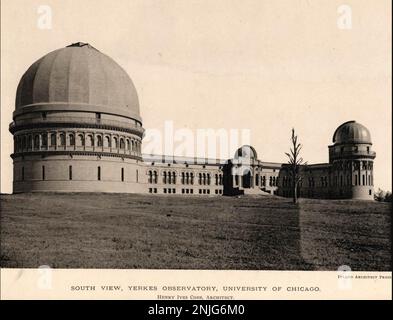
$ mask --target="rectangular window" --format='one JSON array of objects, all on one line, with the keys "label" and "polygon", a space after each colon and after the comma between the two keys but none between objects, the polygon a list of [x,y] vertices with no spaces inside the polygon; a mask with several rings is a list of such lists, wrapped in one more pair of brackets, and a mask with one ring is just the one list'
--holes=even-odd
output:
[{"label": "rectangular window", "polygon": [[370,188],[369,193],[369,195],[372,195],[372,190]]},{"label": "rectangular window", "polygon": [[157,188],[154,188],[154,193],[157,193]]},{"label": "rectangular window", "polygon": [[165,187],[163,190],[164,193],[167,193],[167,189]]},{"label": "rectangular window", "polygon": [[149,188],[149,193],[152,193],[152,188]]},{"label": "rectangular window", "polygon": [[193,194],[193,189],[192,190],[191,188],[190,193]]},{"label": "rectangular window", "polygon": [[124,182],[124,168],[121,168],[121,181]]},{"label": "rectangular window", "polygon": [[42,166],[42,180],[45,180],[45,166]]},{"label": "rectangular window", "polygon": [[72,180],[72,166],[69,166],[69,180]]},{"label": "rectangular window", "polygon": [[173,189],[173,193],[176,193],[176,189]]},{"label": "rectangular window", "polygon": [[97,178],[100,182],[101,178],[101,169],[100,165],[97,169]]}]

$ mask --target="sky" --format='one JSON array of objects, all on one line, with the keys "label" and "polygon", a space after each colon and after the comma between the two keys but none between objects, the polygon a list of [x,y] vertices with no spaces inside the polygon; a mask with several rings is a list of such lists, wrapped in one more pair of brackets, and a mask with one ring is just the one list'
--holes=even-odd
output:
[{"label": "sky", "polygon": [[376,188],[391,190],[392,141],[391,136],[391,1],[373,0],[359,0],[345,1],[351,10],[351,29],[339,28],[342,1],[330,0],[242,0],[188,0],[118,0],[114,1],[92,0],[45,1],[53,17],[50,29],[42,29],[42,1],[26,0],[5,0],[1,4],[1,193],[12,193],[12,135],[7,131],[14,109],[16,88],[22,75],[33,62],[49,52],[79,41],[88,43],[111,57],[125,69],[132,79],[138,91],[143,125],[146,129],[162,129],[166,121],[173,121],[175,128],[202,129],[249,129],[251,142],[262,161],[285,162],[292,126],[296,129],[303,146],[303,158],[310,163],[324,163],[328,161],[328,149],[335,129],[344,121],[357,120],[370,130],[376,156],[374,167],[374,182]]}]

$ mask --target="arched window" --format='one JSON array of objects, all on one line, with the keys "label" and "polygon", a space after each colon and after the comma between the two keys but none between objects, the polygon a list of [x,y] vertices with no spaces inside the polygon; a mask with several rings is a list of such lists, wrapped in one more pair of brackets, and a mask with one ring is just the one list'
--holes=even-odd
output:
[{"label": "arched window", "polygon": [[186,179],[185,183],[188,184],[190,184],[190,175],[187,171],[186,175]]},{"label": "arched window", "polygon": [[135,143],[133,139],[131,142],[131,150],[134,151],[135,151]]},{"label": "arched window", "polygon": [[192,173],[190,173],[190,182],[192,186],[194,183],[194,174]]},{"label": "arched window", "polygon": [[176,184],[176,174],[174,171],[172,174],[172,183],[175,184]]},{"label": "arched window", "polygon": [[203,185],[206,185],[206,174],[204,173],[202,174],[203,178]]},{"label": "arched window", "polygon": [[235,175],[235,185],[239,185],[239,176],[237,175]]},{"label": "arched window", "polygon": [[163,175],[163,183],[166,184],[167,180],[167,174],[164,170]]},{"label": "arched window", "polygon": [[111,146],[110,142],[110,138],[109,136],[105,136],[104,141],[104,146],[105,148],[109,148]]},{"label": "arched window", "polygon": [[154,171],[154,179],[153,181],[156,185],[158,182],[158,175],[157,171]]},{"label": "arched window", "polygon": [[181,174],[181,183],[184,184],[185,184],[185,174],[183,171]]},{"label": "arched window", "polygon": [[65,146],[66,144],[66,139],[64,134],[62,132],[59,136],[60,142],[60,146]]},{"label": "arched window", "polygon": [[39,149],[40,145],[40,139],[39,135],[35,135],[34,138],[34,149]]},{"label": "arched window", "polygon": [[198,182],[200,186],[202,183],[202,173],[199,173],[198,178]]},{"label": "arched window", "polygon": [[211,183],[211,175],[209,174],[207,174],[207,184],[210,185]]},{"label": "arched window", "polygon": [[[42,139],[41,143],[42,147],[46,148],[48,143],[48,137],[47,133],[45,133],[42,135]],[[23,145],[23,142],[22,143]]]},{"label": "arched window", "polygon": [[89,147],[93,147],[94,145],[94,140],[93,135],[89,134],[88,136],[87,134],[86,141],[86,146]]},{"label": "arched window", "polygon": [[52,133],[50,136],[50,144],[52,147],[56,146],[56,133]]},{"label": "arched window", "polygon": [[23,136],[22,141],[22,149],[25,150],[26,148],[27,141],[26,136]]},{"label": "arched window", "polygon": [[118,141],[117,137],[113,137],[113,145],[112,143],[113,148],[117,149],[118,147]]},{"label": "arched window", "polygon": [[172,173],[170,172],[168,172],[168,181],[167,181],[170,185],[172,182]]},{"label": "arched window", "polygon": [[84,138],[83,134],[78,134],[77,137],[76,145],[79,146],[84,146],[85,144]]},{"label": "arched window", "polygon": [[222,185],[223,183],[223,178],[222,180],[223,177],[221,173],[219,176],[219,185]]},{"label": "arched window", "polygon": [[70,134],[69,137],[69,142],[70,146],[75,146],[75,138],[74,134]]},{"label": "arched window", "polygon": [[128,139],[126,139],[126,148],[129,152],[130,150],[130,140]]},{"label": "arched window", "polygon": [[270,177],[269,180],[269,186],[272,186],[272,177]]},{"label": "arched window", "polygon": [[97,138],[97,145],[98,147],[102,147],[103,145],[102,136],[98,135]]},{"label": "arched window", "polygon": [[125,149],[125,143],[123,138],[120,138],[120,149],[123,149],[121,150]]},{"label": "arched window", "polygon": [[15,146],[16,150],[19,151],[22,149],[22,138],[20,137],[16,137],[15,143],[16,141]]},{"label": "arched window", "polygon": [[215,185],[218,185],[218,174],[215,174]]},{"label": "arched window", "polygon": [[152,171],[149,171],[148,174],[148,183],[152,183],[152,178],[153,174],[152,176]]}]

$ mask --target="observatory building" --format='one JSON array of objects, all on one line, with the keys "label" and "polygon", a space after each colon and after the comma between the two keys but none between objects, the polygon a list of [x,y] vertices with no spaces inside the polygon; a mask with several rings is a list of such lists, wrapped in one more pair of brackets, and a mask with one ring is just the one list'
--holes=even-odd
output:
[{"label": "observatory building", "polygon": [[[136,88],[128,75],[115,61],[88,44],[79,42],[49,53],[31,65],[22,77],[18,85],[13,120],[9,128],[14,137],[13,168],[13,192],[111,192],[195,195],[267,194],[290,197],[292,193],[288,164],[264,162],[258,159],[256,150],[251,146],[241,146],[232,159],[212,161],[208,159],[173,157],[169,158],[159,155],[142,156],[142,140],[144,132]],[[301,197],[335,199],[340,198],[373,199],[373,160],[376,154],[371,149],[372,145],[370,133],[366,127],[354,121],[348,121],[337,128],[333,135],[333,144],[329,146],[329,163],[308,165],[300,168],[302,178],[298,192]]]}]

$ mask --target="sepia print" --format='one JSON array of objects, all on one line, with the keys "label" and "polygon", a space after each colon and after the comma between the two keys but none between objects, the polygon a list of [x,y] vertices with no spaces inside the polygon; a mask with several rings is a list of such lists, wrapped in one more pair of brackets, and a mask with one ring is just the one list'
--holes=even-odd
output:
[{"label": "sepia print", "polygon": [[375,272],[391,273],[391,84],[390,3],[386,1],[279,1],[125,1],[50,1],[45,4],[33,1],[2,1],[1,186],[1,272],[13,269],[55,269],[199,270]]}]

